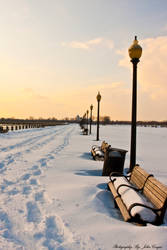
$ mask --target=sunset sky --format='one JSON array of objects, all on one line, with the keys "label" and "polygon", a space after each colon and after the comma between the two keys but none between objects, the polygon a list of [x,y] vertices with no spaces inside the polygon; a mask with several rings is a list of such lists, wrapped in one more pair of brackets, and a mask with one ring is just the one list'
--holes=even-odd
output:
[{"label": "sunset sky", "polygon": [[101,115],[108,115],[114,120],[131,120],[132,65],[127,52],[136,34],[143,49],[143,53],[138,66],[138,120],[167,120],[167,0],[161,0],[35,0],[0,0],[0,117],[27,118],[31,116],[37,118],[41,117],[45,118],[52,117],[60,118],[82,116],[92,103],[94,107],[94,116],[97,111],[96,96],[99,90],[102,96],[101,105]]}]

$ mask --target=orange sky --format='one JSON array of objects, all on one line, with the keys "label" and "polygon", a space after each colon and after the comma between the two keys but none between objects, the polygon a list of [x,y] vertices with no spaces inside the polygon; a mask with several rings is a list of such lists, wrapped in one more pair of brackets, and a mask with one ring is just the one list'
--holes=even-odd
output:
[{"label": "orange sky", "polygon": [[[138,65],[138,120],[167,120],[167,86],[166,82],[167,76],[167,62],[166,58],[167,52],[167,10],[165,2],[160,6],[153,0],[151,6],[143,1],[134,1],[133,7],[130,0],[126,0],[126,9],[122,1],[105,0],[105,4],[98,0],[90,3],[88,0],[76,2],[72,0],[70,5],[66,0],[58,1],[50,0],[49,5],[43,0],[29,1],[14,1],[8,0],[0,3],[0,31],[1,35],[0,44],[0,81],[1,85],[0,98],[0,117],[6,117],[27,118],[31,116],[38,118],[56,117],[57,118],[82,116],[93,103],[95,117],[97,108],[96,97],[99,90],[102,96],[101,105],[101,116],[108,115],[114,120],[131,120],[131,114],[132,65],[128,56],[128,49],[134,39],[134,35],[138,35],[139,42],[143,49],[143,54]],[[133,12],[136,8],[142,8],[143,12],[135,12],[135,20]]]}]

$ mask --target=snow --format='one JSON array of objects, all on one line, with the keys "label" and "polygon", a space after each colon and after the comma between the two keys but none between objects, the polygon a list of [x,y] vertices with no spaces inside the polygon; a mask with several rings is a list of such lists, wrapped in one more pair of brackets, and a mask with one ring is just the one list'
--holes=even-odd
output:
[{"label": "snow", "polygon": [[[145,227],[139,227],[129,223],[124,222],[119,211],[114,206],[114,202],[111,193],[106,190],[109,178],[101,176],[103,165],[103,161],[94,161],[91,156],[90,151],[93,144],[101,145],[103,139],[114,147],[129,150],[130,134],[130,126],[100,126],[100,141],[96,143],[96,126],[92,127],[92,135],[81,135],[79,126],[74,124],[69,125],[12,131],[6,134],[0,134],[0,209],[0,250],[8,250],[12,249],[23,250],[51,250],[55,249],[62,250],[82,250],[139,249],[167,249],[167,215],[165,218],[165,223],[160,226],[154,226],[150,224]],[[166,168],[167,156],[166,152],[167,144],[167,128],[138,127],[137,132],[137,163],[148,172],[152,174],[163,183],[167,184],[167,173]],[[129,152],[126,154],[125,167],[125,171],[129,166]]]}]

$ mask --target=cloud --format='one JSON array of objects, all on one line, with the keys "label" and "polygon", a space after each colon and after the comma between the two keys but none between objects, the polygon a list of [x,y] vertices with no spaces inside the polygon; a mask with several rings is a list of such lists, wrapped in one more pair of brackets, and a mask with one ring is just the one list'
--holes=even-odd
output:
[{"label": "cloud", "polygon": [[162,28],[162,31],[167,31],[167,24],[163,26],[165,27]]},{"label": "cloud", "polygon": [[106,38],[98,37],[100,38],[96,38],[91,40],[85,41],[87,42],[75,41],[70,42],[68,43],[64,42],[63,41],[61,45],[65,47],[73,48],[78,49],[88,50],[96,47],[99,46],[111,49],[114,47],[114,44],[112,40],[104,39]]},{"label": "cloud", "polygon": [[[167,107],[166,101],[167,97],[167,80],[166,82],[167,76],[167,62],[166,58],[167,52],[167,36],[160,36],[162,37],[151,38],[145,39],[140,41],[140,45],[142,46],[143,50],[142,56],[138,65],[138,78],[139,92],[140,90],[139,97],[142,105],[144,109],[146,109],[141,112],[146,115],[146,111],[149,116],[155,119],[165,119],[165,114]],[[128,55],[128,50],[124,51],[117,51],[118,54],[122,55],[122,59],[119,61],[119,65],[128,68],[132,70],[132,66],[130,62],[130,59]]]}]

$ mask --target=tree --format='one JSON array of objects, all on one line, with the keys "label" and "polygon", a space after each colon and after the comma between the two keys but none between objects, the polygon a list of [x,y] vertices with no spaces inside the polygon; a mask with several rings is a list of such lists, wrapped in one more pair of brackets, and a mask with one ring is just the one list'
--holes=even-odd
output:
[{"label": "tree", "polygon": [[109,116],[105,116],[102,118],[103,124],[110,124],[111,122],[110,117]]}]

